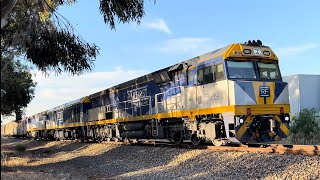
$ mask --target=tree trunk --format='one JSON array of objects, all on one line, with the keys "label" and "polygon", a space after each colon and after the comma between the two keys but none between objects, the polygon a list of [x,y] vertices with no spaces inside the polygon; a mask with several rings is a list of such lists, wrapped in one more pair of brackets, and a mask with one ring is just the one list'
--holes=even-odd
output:
[{"label": "tree trunk", "polygon": [[18,108],[17,107],[15,111],[16,119],[17,122],[21,120],[22,118],[22,110]]}]

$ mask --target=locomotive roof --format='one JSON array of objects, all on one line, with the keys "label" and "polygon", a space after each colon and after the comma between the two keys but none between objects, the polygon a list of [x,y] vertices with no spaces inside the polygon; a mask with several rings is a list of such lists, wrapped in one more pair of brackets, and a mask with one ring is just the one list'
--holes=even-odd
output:
[{"label": "locomotive roof", "polygon": [[[89,95],[90,98],[94,98],[105,94],[109,94],[111,92],[117,91],[117,90],[132,86],[136,86],[138,84],[152,80],[153,80],[153,75],[160,72],[173,70],[181,65],[184,70],[188,67],[193,68],[200,64],[205,63],[210,60],[220,60],[236,58],[248,58],[249,56],[254,57],[267,59],[277,61],[278,59],[271,49],[267,46],[256,46],[245,44],[237,43],[235,44],[231,44],[227,46],[218,49],[201,55],[181,62],[165,68],[159,70],[145,75],[111,87],[105,90],[100,91],[96,93]],[[251,49],[258,48],[264,51],[269,51],[271,55],[267,56],[258,55],[260,56],[255,56],[251,54],[244,54],[243,50],[248,49],[253,50]]]},{"label": "locomotive roof", "polygon": [[[135,86],[144,82],[150,81],[154,79],[154,75],[161,72],[166,71],[171,71],[175,70],[179,68],[181,69],[194,68],[198,65],[205,63],[210,60],[212,62],[213,61],[229,59],[230,58],[247,59],[249,56],[257,58],[263,58],[268,60],[277,61],[278,59],[272,50],[267,46],[254,46],[251,44],[243,44],[238,43],[232,44],[227,46],[195,57],[167,67],[151,73],[145,75],[128,81],[114,86],[98,92],[69,102],[53,108],[49,110],[33,115],[34,116],[42,114],[49,111],[54,111],[71,106],[76,104],[90,102],[89,98],[93,98],[107,94],[111,93],[120,89]],[[250,52],[255,49],[259,49],[263,52],[267,51],[270,53],[267,57],[263,54],[258,56],[251,54],[244,54],[244,50],[250,49]]]},{"label": "locomotive roof", "polygon": [[53,108],[48,110],[50,113],[50,111],[54,111],[64,108],[72,106],[80,103],[84,103],[89,102],[88,96],[84,96],[86,97],[82,97],[77,99],[61,105],[59,106],[57,106]]}]

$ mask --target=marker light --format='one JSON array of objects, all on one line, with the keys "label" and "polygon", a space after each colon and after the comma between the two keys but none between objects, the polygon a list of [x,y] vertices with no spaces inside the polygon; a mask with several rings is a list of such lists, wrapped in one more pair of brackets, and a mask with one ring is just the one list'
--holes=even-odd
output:
[{"label": "marker light", "polygon": [[249,49],[244,49],[243,52],[245,54],[251,54],[251,50]]},{"label": "marker light", "polygon": [[289,121],[290,118],[287,116],[285,117],[285,121]]},{"label": "marker light", "polygon": [[263,51],[263,53],[265,56],[269,56],[270,54],[270,52],[268,51]]}]

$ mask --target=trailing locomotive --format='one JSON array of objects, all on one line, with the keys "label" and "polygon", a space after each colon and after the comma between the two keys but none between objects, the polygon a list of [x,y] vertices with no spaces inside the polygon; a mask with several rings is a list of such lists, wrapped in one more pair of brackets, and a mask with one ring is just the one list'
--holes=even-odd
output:
[{"label": "trailing locomotive", "polygon": [[232,143],[249,143],[277,141],[289,135],[290,112],[287,83],[283,82],[278,64],[278,58],[269,47],[264,45],[259,41],[249,41],[244,44],[236,43],[196,57],[129,81],[41,113],[29,118],[27,132],[31,136],[38,138],[61,139],[80,139],[84,140],[91,139],[100,141],[105,140],[146,139],[167,139],[177,144],[189,139],[195,145],[209,141],[216,145]]}]

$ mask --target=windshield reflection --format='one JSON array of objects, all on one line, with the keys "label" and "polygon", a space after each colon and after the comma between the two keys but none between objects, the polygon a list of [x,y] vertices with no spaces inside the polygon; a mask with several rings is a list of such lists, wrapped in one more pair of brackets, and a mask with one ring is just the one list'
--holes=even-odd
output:
[{"label": "windshield reflection", "polygon": [[277,63],[256,62],[254,61],[232,61],[228,60],[227,63],[228,73],[229,79],[238,79],[259,80],[281,80],[281,77],[278,65]]}]

